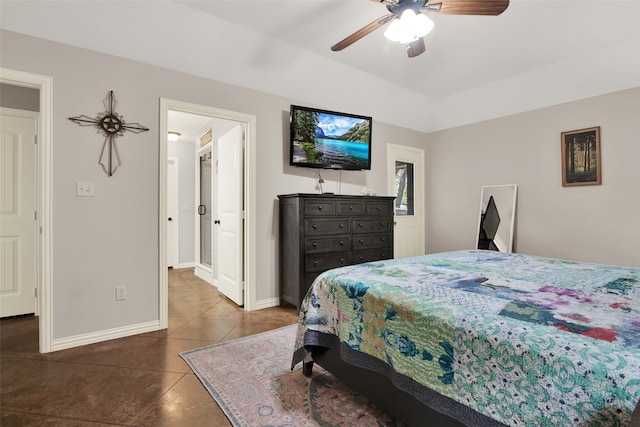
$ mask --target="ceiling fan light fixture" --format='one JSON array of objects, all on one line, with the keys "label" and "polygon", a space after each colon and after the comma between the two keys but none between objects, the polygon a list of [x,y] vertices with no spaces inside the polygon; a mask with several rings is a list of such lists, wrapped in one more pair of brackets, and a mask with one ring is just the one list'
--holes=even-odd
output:
[{"label": "ceiling fan light fixture", "polygon": [[387,28],[384,33],[385,37],[390,40],[395,42],[399,42],[402,37],[402,25],[399,19],[395,17],[392,21]]},{"label": "ceiling fan light fixture", "polygon": [[387,28],[384,34],[387,39],[405,44],[410,43],[427,34],[433,29],[434,23],[425,15],[421,13],[417,14],[410,8],[403,11],[400,18],[394,18]]},{"label": "ceiling fan light fixture", "polygon": [[434,27],[434,22],[430,19],[425,14],[421,13],[417,15],[414,22],[416,35],[421,38],[431,32]]}]

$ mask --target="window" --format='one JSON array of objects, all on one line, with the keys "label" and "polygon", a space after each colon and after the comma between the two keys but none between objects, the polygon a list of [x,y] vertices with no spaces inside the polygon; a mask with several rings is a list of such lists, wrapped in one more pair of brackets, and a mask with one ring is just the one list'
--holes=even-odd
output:
[{"label": "window", "polygon": [[395,211],[396,215],[414,215],[414,167],[413,163],[397,161],[395,163],[395,192],[396,196],[395,205]]}]

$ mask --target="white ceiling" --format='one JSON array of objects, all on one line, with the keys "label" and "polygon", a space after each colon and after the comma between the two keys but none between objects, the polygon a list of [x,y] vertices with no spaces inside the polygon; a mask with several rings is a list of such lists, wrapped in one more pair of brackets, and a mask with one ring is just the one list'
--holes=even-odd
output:
[{"label": "white ceiling", "polygon": [[195,114],[185,112],[181,111],[169,110],[167,127],[169,131],[178,132],[180,135],[177,141],[184,142],[193,143],[196,147],[200,146],[200,137],[207,127],[212,130],[212,138],[214,141],[237,125],[237,122]]},{"label": "white ceiling", "polygon": [[498,17],[431,15],[435,29],[425,38],[426,52],[415,58],[408,58],[402,46],[384,39],[382,28],[340,52],[331,52],[330,46],[387,12],[385,6],[368,0],[215,0],[201,1],[141,0],[119,1],[24,1],[4,0],[0,1],[0,24],[2,28],[165,67],[290,98],[296,102],[355,114],[372,115],[374,119],[426,132],[439,130],[624,89],[640,86],[640,0],[512,0],[507,10]]}]

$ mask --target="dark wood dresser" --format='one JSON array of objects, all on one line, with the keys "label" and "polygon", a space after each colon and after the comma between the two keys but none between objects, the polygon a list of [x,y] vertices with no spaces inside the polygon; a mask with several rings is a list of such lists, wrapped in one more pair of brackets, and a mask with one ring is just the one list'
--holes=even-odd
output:
[{"label": "dark wood dresser", "polygon": [[354,264],[393,258],[393,217],[394,197],[356,196],[319,194],[290,194],[278,196],[280,205],[280,304],[287,302],[298,307],[313,281],[320,273],[333,268]]}]

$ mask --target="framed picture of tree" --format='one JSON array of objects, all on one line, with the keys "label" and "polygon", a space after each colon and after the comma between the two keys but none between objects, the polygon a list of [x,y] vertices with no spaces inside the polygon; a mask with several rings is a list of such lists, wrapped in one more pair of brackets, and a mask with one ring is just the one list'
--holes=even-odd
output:
[{"label": "framed picture of tree", "polygon": [[584,129],[562,132],[561,137],[562,175],[562,185],[565,187],[570,186],[601,185],[601,173],[600,126]]}]

